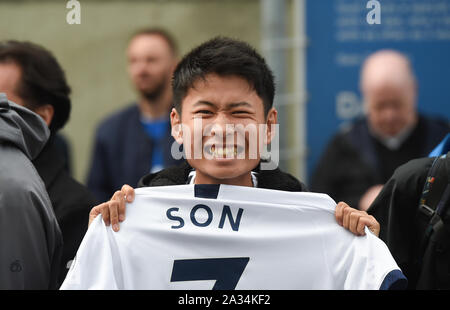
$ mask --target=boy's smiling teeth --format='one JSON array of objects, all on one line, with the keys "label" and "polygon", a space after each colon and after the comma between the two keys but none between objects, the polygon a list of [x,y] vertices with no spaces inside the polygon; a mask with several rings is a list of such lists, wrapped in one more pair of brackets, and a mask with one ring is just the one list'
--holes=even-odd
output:
[{"label": "boy's smiling teeth", "polygon": [[217,146],[214,145],[213,144],[209,150],[210,154],[217,158],[221,158],[228,157],[228,158],[236,156],[238,152],[237,147],[238,146],[215,147]]}]

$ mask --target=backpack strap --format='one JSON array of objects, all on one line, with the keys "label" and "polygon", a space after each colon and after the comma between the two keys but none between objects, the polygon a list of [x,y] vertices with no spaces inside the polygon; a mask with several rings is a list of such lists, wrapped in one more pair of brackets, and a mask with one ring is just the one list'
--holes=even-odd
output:
[{"label": "backpack strap", "polygon": [[447,180],[442,178],[437,178],[437,176],[443,167],[445,170],[444,159],[447,155],[443,155],[435,158],[429,171],[423,188],[416,217],[416,223],[418,240],[420,241],[417,255],[415,256],[418,260],[419,267],[421,263],[422,256],[431,235],[433,231],[433,227],[441,220],[440,216],[442,209],[438,214],[437,207],[440,201],[443,201],[442,193],[446,190],[450,191]]},{"label": "backpack strap", "polygon": [[[417,270],[421,271],[425,253],[431,237],[435,240],[440,237],[433,233],[438,232],[441,236],[444,225],[442,218],[446,210],[444,206],[448,206],[448,202],[450,198],[450,177],[448,168],[445,159],[450,160],[450,152],[446,154],[435,158],[429,171],[424,185],[420,200],[416,218],[417,238],[419,245],[415,254]],[[438,275],[438,281],[441,283],[448,282],[447,273]]]}]

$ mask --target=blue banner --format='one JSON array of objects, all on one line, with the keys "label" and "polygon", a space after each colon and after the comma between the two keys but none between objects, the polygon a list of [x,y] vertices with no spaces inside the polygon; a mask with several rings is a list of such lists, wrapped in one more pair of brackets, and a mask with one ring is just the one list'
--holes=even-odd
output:
[{"label": "blue banner", "polygon": [[358,87],[360,67],[366,57],[377,50],[386,48],[398,50],[410,58],[418,83],[418,107],[420,112],[429,115],[438,115],[450,120],[450,0],[381,0],[377,1],[351,0],[308,0],[306,6],[308,47],[307,52],[307,89],[308,93],[307,112],[307,144],[308,150],[307,169],[310,176],[328,141],[340,126],[351,121],[362,113],[361,95]]}]

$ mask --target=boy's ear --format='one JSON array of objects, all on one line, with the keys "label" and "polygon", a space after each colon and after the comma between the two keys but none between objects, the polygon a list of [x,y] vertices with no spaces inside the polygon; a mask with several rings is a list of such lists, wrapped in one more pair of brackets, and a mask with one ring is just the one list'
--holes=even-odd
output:
[{"label": "boy's ear", "polygon": [[277,126],[275,126],[277,123],[277,111],[275,108],[271,108],[268,113],[266,119],[266,123],[265,144],[270,144],[273,138],[275,137],[276,133]]},{"label": "boy's ear", "polygon": [[171,126],[171,134],[178,144],[182,145],[183,143],[183,133],[181,123],[181,117],[175,108],[172,108],[172,110],[170,114]]}]

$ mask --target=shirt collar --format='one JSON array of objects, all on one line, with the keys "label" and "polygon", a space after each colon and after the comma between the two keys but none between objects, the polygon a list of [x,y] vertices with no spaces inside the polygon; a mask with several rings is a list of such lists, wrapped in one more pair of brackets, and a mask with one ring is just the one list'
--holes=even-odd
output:
[{"label": "shirt collar", "polygon": [[[195,184],[196,171],[194,170],[193,170],[188,174],[187,184]],[[253,187],[258,187],[257,174],[256,172],[252,171],[251,170],[251,175],[252,179]]]}]

